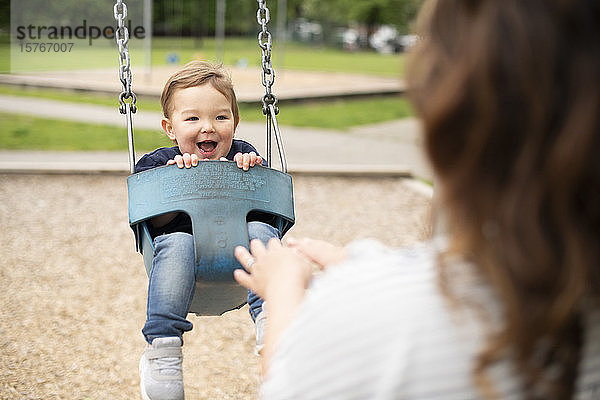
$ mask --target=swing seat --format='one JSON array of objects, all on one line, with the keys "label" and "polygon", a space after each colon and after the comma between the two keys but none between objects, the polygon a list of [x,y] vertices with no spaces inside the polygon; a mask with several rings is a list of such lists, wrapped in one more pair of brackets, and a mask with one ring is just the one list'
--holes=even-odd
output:
[{"label": "swing seat", "polygon": [[242,267],[234,256],[234,247],[239,246],[249,247],[246,217],[249,212],[254,211],[270,214],[274,217],[274,224],[284,235],[294,223],[292,180],[290,175],[267,167],[255,166],[244,172],[234,162],[216,161],[201,161],[196,167],[181,169],[174,165],[160,167],[133,174],[127,177],[129,205],[129,222],[136,236],[136,250],[142,253],[147,273],[150,277],[154,252],[154,246],[146,221],[160,215],[173,212],[183,212],[190,215],[195,246],[195,264],[196,288],[189,311],[201,315],[217,315],[238,308],[246,302],[247,290],[234,280],[232,271]]}]

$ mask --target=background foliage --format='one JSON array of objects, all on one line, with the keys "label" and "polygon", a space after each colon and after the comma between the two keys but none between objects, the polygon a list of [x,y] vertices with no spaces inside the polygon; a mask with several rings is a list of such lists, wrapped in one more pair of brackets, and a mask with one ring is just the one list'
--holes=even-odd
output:
[{"label": "background foliage", "polygon": [[[410,24],[417,12],[422,0],[297,0],[287,0],[287,18],[289,22],[293,21],[299,18],[304,18],[321,23],[325,28],[342,27],[355,23],[364,24],[371,28],[383,24],[394,25],[400,32],[407,33],[410,29]],[[213,35],[215,30],[215,20],[216,4],[215,0],[153,0],[155,35],[180,36],[202,36]],[[242,0],[226,0],[226,32],[231,35],[247,35],[256,33],[256,1]],[[273,27],[277,22],[279,1],[270,1],[266,3],[269,8]]]}]

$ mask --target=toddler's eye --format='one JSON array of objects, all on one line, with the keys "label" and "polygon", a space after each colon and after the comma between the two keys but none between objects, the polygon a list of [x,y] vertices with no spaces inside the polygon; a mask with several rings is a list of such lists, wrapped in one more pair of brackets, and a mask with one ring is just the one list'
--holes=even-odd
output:
[{"label": "toddler's eye", "polygon": [[226,120],[229,118],[225,115],[220,115],[215,119],[220,120]]},{"label": "toddler's eye", "polygon": [[194,121],[198,120],[198,117],[190,117],[186,118],[186,121]]}]

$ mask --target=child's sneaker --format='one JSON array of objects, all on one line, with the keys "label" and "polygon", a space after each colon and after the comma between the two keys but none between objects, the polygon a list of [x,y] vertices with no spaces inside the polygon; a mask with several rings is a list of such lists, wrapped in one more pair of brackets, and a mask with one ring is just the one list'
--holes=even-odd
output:
[{"label": "child's sneaker", "polygon": [[139,368],[141,393],[144,400],[184,400],[184,390],[182,368],[182,343],[180,337],[166,337],[164,338],[157,338],[153,340],[152,344],[147,346],[141,358]]},{"label": "child's sneaker", "polygon": [[256,338],[255,355],[259,357],[264,346],[264,333],[266,321],[266,313],[263,307],[263,309],[256,318],[255,320]]}]

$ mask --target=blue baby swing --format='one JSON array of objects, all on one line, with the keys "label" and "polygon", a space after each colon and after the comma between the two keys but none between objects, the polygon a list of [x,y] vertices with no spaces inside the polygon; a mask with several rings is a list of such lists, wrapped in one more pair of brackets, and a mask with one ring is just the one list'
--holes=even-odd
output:
[{"label": "blue baby swing", "polygon": [[275,226],[284,234],[294,225],[293,191],[291,176],[287,174],[287,167],[276,117],[278,113],[277,99],[271,90],[275,75],[271,65],[271,36],[266,26],[270,19],[265,0],[258,0],[257,20],[262,27],[257,39],[262,52],[262,82],[266,90],[262,102],[267,124],[266,135],[266,155],[268,166],[272,166],[271,151],[271,136],[274,129],[282,171],[260,166],[256,166],[247,171],[240,170],[234,162],[206,161],[191,169],[180,169],[172,165],[135,173],[135,159],[132,114],[136,112],[136,96],[131,90],[131,75],[128,42],[129,36],[125,21],[128,9],[122,0],[117,0],[113,11],[118,24],[115,35],[119,50],[119,74],[123,89],[119,96],[120,112],[126,115],[129,154],[130,174],[127,179],[129,206],[129,222],[135,234],[136,250],[142,254],[147,273],[151,272],[154,248],[146,221],[163,214],[174,212],[184,212],[191,217],[195,246],[196,291],[189,311],[201,315],[220,315],[245,303],[248,291],[234,281],[233,274],[234,269],[242,268],[233,255],[237,245],[248,247],[249,242],[246,221],[249,212],[256,211],[273,216]]}]

